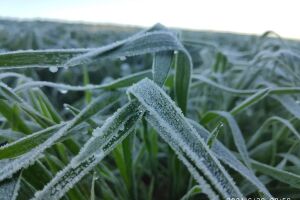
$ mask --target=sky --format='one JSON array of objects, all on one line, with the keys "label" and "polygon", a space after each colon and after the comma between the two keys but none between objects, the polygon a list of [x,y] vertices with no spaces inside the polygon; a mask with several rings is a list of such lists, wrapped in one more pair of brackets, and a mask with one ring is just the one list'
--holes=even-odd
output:
[{"label": "sky", "polygon": [[300,16],[300,0],[204,0],[182,0],[178,1],[174,0],[0,0],[0,17],[6,17],[22,19],[49,19],[79,22],[106,23],[129,25],[135,25],[147,27],[159,22],[169,27],[188,28],[188,29],[220,31],[255,34],[261,34],[269,30],[274,31],[283,37],[300,39],[300,30],[299,26]]}]

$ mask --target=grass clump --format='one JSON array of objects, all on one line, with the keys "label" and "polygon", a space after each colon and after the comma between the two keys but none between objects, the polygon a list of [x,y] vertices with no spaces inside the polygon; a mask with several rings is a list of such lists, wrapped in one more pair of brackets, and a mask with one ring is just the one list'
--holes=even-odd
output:
[{"label": "grass clump", "polygon": [[[0,142],[0,195],[2,199],[161,199],[221,199],[242,197],[287,198],[300,198],[299,143],[300,136],[298,132],[300,114],[299,95],[298,42],[269,36],[272,31],[260,37],[184,31],[179,36],[178,31],[170,30],[159,24],[129,36],[135,30],[128,30],[117,33],[107,27],[77,26],[49,23],[36,24],[36,29],[29,29],[27,23],[9,25],[2,22],[5,31],[0,32],[0,38],[5,41],[0,47],[3,51],[0,55],[0,109],[1,119]],[[16,35],[20,29],[24,30],[23,37]],[[92,29],[87,32],[79,27]],[[12,36],[19,36],[15,43]]]}]

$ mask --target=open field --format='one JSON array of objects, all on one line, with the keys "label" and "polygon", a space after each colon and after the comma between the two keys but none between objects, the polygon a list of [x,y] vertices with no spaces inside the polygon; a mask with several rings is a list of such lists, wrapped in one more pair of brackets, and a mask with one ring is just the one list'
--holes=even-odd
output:
[{"label": "open field", "polygon": [[281,198],[300,199],[300,120],[300,45],[299,41],[285,40],[271,31],[259,36],[172,29],[157,24],[147,29],[106,25],[71,24],[52,22],[24,22],[0,20],[0,200],[23,199],[109,200],[192,199],[223,199],[247,197],[264,199]]}]

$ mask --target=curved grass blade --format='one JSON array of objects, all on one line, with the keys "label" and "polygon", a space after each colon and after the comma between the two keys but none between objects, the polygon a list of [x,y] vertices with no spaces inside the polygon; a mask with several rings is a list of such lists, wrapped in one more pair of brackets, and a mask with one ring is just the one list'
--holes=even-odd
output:
[{"label": "curved grass blade", "polygon": [[54,49],[52,50],[33,50],[19,51],[4,53],[0,53],[0,69],[22,68],[33,67],[43,67],[47,68],[51,66],[58,66],[75,56],[81,54],[85,53],[92,50],[93,49]]},{"label": "curved grass blade", "polygon": [[[261,126],[252,136],[248,141],[247,145],[249,148],[253,146],[262,135],[263,134],[263,130],[265,129],[271,124],[275,122],[279,122],[281,123],[291,131],[299,141],[300,139],[300,135],[298,131],[296,130],[292,124],[292,123],[285,119],[277,116],[273,116],[273,117],[268,118]],[[277,138],[279,137],[278,135]]]},{"label": "curved grass blade", "polygon": [[19,51],[7,53],[0,53],[0,69],[20,68],[37,67],[48,67],[55,66],[53,67],[73,66],[94,61],[100,56],[111,57],[115,57],[139,55],[149,53],[168,50],[178,50],[183,49],[182,45],[177,40],[170,31],[161,25],[157,24],[149,29],[140,32],[128,38],[99,48],[91,49],[84,49],[42,50],[34,51],[30,50],[26,51]]},{"label": "curved grass blade", "polygon": [[283,96],[271,96],[275,99],[281,103],[286,109],[286,110],[296,117],[296,118],[300,119],[300,108],[299,106],[291,96],[285,95],[281,95]]},{"label": "curved grass blade", "polygon": [[48,116],[48,118],[49,118],[56,123],[60,123],[62,120],[61,116],[59,115],[57,111],[54,107],[50,102],[46,95],[40,90],[38,89],[33,89],[35,90],[30,90],[29,93],[30,94],[33,101],[36,99],[37,102],[40,106],[41,111],[43,112],[44,116]]},{"label": "curved grass blade", "polygon": [[[17,198],[20,185],[21,173],[17,173],[12,177],[8,179],[4,180],[0,182],[0,199],[3,200],[14,200]],[[1,166],[1,162],[0,164]]]},{"label": "curved grass blade", "polygon": [[216,118],[218,116],[224,118],[228,124],[230,129],[231,129],[231,133],[232,133],[235,145],[237,148],[242,157],[243,160],[247,167],[251,168],[250,160],[246,145],[246,144],[240,129],[237,123],[231,114],[227,112],[223,111],[211,111],[206,114],[206,117],[210,119],[212,118]]},{"label": "curved grass blade", "polygon": [[172,50],[184,51],[184,48],[175,36],[171,32],[167,31],[154,31],[149,33],[139,34],[127,39],[126,41],[121,44],[120,42],[116,42],[109,46],[105,46],[89,52],[78,56],[71,59],[64,65],[69,66],[75,66],[83,64],[88,64],[93,62],[101,58],[106,57],[112,58],[127,57],[135,56],[150,53],[156,53],[156,52]]},{"label": "curved grass blade", "polygon": [[251,96],[247,98],[242,102],[231,110],[230,113],[233,115],[235,115],[243,110],[244,110],[249,107],[265,98],[269,93],[269,89],[263,89],[259,91]]},{"label": "curved grass blade", "polygon": [[[193,76],[192,74],[192,79],[195,79],[205,83],[209,85],[217,88],[221,90],[226,92],[231,93],[238,96],[251,95],[257,92],[262,89],[247,89],[243,90],[231,88],[220,84],[213,81],[199,74],[194,74]],[[263,89],[268,89],[270,90],[269,94],[283,95],[286,94],[299,94],[300,92],[300,87],[274,87],[270,88],[268,87]],[[194,88],[198,84],[197,82],[193,84]]]},{"label": "curved grass blade", "polygon": [[[223,197],[241,197],[242,195],[239,190],[235,185],[233,181],[215,157],[211,153],[208,147],[203,140],[185,119],[181,111],[177,108],[172,100],[154,83],[148,79],[144,79],[128,89],[128,93],[137,98],[140,103],[144,106],[147,111],[146,119],[157,131],[161,136],[175,151],[186,165],[188,165],[190,171],[194,171],[193,175],[200,175],[195,177],[202,189],[206,192],[203,188],[207,188],[206,181],[217,191],[217,193]],[[211,190],[207,193],[210,195]]]},{"label": "curved grass blade", "polygon": [[199,74],[194,74],[196,75],[192,75],[192,79],[195,79],[205,83],[209,85],[217,88],[223,91],[231,93],[235,95],[241,95],[239,96],[247,95],[251,95],[257,92],[259,90],[253,89],[243,90],[235,89],[222,85],[211,80]]},{"label": "curved grass blade", "polygon": [[300,189],[300,176],[296,174],[282,170],[276,168],[259,162],[253,160],[252,162],[253,168],[262,173],[272,177],[273,178],[289,185],[292,187],[294,187]]},{"label": "curved grass blade", "polygon": [[176,100],[178,105],[184,114],[186,113],[187,105],[188,98],[191,79],[192,69],[193,67],[190,55],[189,54],[185,49],[182,53],[178,52],[175,57],[175,75],[174,79],[175,91]]},{"label": "curved grass blade", "polygon": [[[263,99],[268,95],[270,90],[268,89],[264,89],[260,90],[256,93],[247,98],[242,102],[233,108],[230,112],[231,115],[235,115],[246,109],[251,106],[255,104]],[[202,123],[206,124],[208,123],[217,117],[218,117],[218,115],[214,115],[212,114],[206,113],[201,120]]]},{"label": "curved grass blade", "polygon": [[17,103],[24,111],[24,112],[32,118],[39,124],[43,127],[47,127],[55,124],[53,122],[39,113],[37,112],[28,104],[13,91],[13,90],[3,83],[0,83],[0,95],[7,100],[13,102]]},{"label": "curved grass blade", "polygon": [[77,156],[72,159],[71,163],[56,175],[44,189],[36,193],[34,199],[41,199],[46,200],[57,199],[61,197],[77,182],[87,173],[109,153],[134,129],[136,123],[140,119],[144,112],[139,107],[137,103],[133,101],[127,104],[120,109],[116,112],[109,118],[105,121],[104,125],[100,128],[95,129],[93,133],[93,137],[86,143]]},{"label": "curved grass blade", "polygon": [[29,151],[35,147],[41,144],[62,127],[67,124],[65,123],[60,123],[62,124],[55,125],[34,133],[15,141],[15,142],[0,147],[0,159],[12,158],[17,157]]},{"label": "curved grass blade", "polygon": [[[68,122],[61,128],[56,132],[47,138],[43,138],[41,134],[38,135],[38,137],[45,141],[39,144],[33,149],[19,157],[15,159],[5,159],[9,162],[0,169],[0,181],[11,175],[17,171],[22,168],[26,168],[27,167],[40,157],[41,157],[43,152],[49,147],[51,146],[61,138],[67,134],[69,130],[86,119],[90,117],[96,113],[101,109],[105,108],[107,105],[107,101],[112,102],[119,97],[116,93],[105,93],[104,95],[99,97],[93,101],[74,118]],[[5,156],[6,148],[10,149],[9,150],[9,155],[17,153],[14,149],[15,145],[19,145],[17,140],[17,142],[11,144],[1,148],[1,150]],[[30,149],[33,146],[30,139],[25,141],[30,145]],[[25,140],[24,138],[21,142]]]},{"label": "curved grass blade", "polygon": [[140,80],[141,80],[146,77],[151,78],[152,76],[151,70],[148,70],[144,71],[129,75],[113,81],[110,83],[97,85],[93,85],[89,84],[85,86],[74,86],[61,83],[57,83],[44,81],[31,81],[18,86],[13,91],[18,92],[29,88],[38,87],[45,87],[43,86],[50,87],[56,89],[68,91],[83,91],[87,90],[100,89],[111,90],[120,88],[127,87]]},{"label": "curved grass blade", "polygon": [[[214,145],[213,145],[211,149],[219,159],[225,163],[233,169],[239,173],[255,186],[258,190],[264,193],[264,195],[270,198],[272,197],[268,190],[266,188],[254,174],[252,171],[251,171],[246,167],[232,154],[230,150],[217,140],[216,141]],[[189,120],[189,123],[194,127],[197,132],[203,139],[207,140],[209,137],[210,133],[205,129],[193,120]]]},{"label": "curved grass blade", "polygon": [[58,131],[62,128],[68,124],[73,124],[68,128],[67,132],[80,123],[89,118],[97,112],[106,107],[110,105],[105,103],[109,102],[111,103],[119,97],[115,94],[106,94],[97,98],[88,105],[83,111],[78,113],[74,119],[68,122],[63,122],[59,124],[55,125],[34,133],[14,142],[1,147],[0,148],[0,159],[17,157],[29,151],[35,147],[41,144],[54,135]]},{"label": "curved grass blade", "polygon": [[195,186],[194,186],[180,199],[183,200],[188,200],[193,196],[197,194],[201,193],[201,187],[197,185]]},{"label": "curved grass blade", "polygon": [[21,119],[19,111],[17,105],[15,104],[11,107],[6,100],[1,100],[0,98],[0,112],[2,116],[6,118],[7,122],[9,122],[11,127],[14,131],[18,131],[23,133],[26,134],[30,134],[31,132],[30,128],[27,126],[23,119]]},{"label": "curved grass blade", "polygon": [[214,143],[217,139],[217,137],[220,131],[223,126],[223,123],[219,123],[215,129],[214,129],[210,135],[207,140],[207,144],[210,149]]},{"label": "curved grass blade", "polygon": [[172,63],[173,51],[165,51],[167,52],[163,52],[155,53],[153,59],[152,71],[153,77],[154,82],[155,82],[160,86],[164,85],[164,83],[168,75]]},{"label": "curved grass blade", "polygon": [[26,135],[20,132],[18,132],[8,129],[1,129],[0,132],[0,138],[4,138],[10,140],[10,141],[14,141],[19,139],[25,136],[26,136]]}]

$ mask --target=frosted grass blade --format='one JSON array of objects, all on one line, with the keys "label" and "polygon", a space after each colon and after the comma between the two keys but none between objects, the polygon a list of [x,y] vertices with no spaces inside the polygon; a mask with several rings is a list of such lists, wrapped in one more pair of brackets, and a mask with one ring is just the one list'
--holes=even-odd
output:
[{"label": "frosted grass blade", "polygon": [[134,129],[135,125],[139,120],[144,112],[138,106],[137,102],[130,102],[124,106],[116,112],[110,118],[106,120],[103,126],[94,130],[93,135],[81,150],[77,156],[72,159],[71,163],[56,175],[44,189],[36,193],[34,199],[41,199],[46,200],[57,199],[61,197],[77,182],[87,173],[109,153]]},{"label": "frosted grass blade", "polygon": [[[235,157],[228,148],[223,145],[222,143],[217,140],[216,140],[215,144],[211,147],[212,150],[218,158],[219,159],[235,170],[248,180],[250,182],[259,190],[264,193],[267,197],[271,198],[272,196],[263,184],[254,174],[251,170],[250,170]],[[193,120],[189,120],[189,122],[196,130],[199,135],[206,140],[207,140],[210,134],[209,132],[200,125],[194,121]]]},{"label": "frosted grass blade", "polygon": [[293,98],[287,95],[283,95],[281,96],[271,96],[275,99],[281,103],[286,109],[286,110],[296,117],[296,118],[300,119],[300,107],[295,101],[294,99],[293,101]]},{"label": "frosted grass blade", "polygon": [[164,52],[154,53],[153,60],[152,69],[153,79],[158,85],[162,86],[164,83],[168,75],[172,63],[173,51],[168,51]]},{"label": "frosted grass blade", "polygon": [[[70,130],[75,126],[96,113],[107,106],[107,101],[111,102],[119,97],[115,93],[109,94],[111,93],[105,93],[104,95],[97,98],[93,101],[74,118],[68,122],[61,128],[56,132],[47,138],[43,138],[43,136],[40,132],[36,135],[31,136],[33,137],[37,136],[39,139],[44,140],[41,144],[40,142],[35,148],[19,157],[14,159],[6,159],[7,163],[0,170],[0,180],[2,180],[9,176],[13,174],[20,169],[25,168],[32,164],[36,160],[40,158],[45,150],[51,146],[61,138],[67,134],[69,130]],[[8,155],[19,154],[14,149],[15,145],[19,145],[17,141],[11,145],[7,145],[8,151],[9,151]],[[27,141],[25,137],[21,142],[21,143],[25,141],[29,146],[28,148],[31,148],[38,144],[32,142],[30,138]],[[3,146],[1,150],[5,156],[6,146]],[[24,145],[25,150],[28,151]],[[31,135],[27,136],[30,137]]]},{"label": "frosted grass blade", "polygon": [[183,52],[184,53],[180,53],[176,54],[175,61],[175,75],[174,79],[175,85],[175,93],[177,104],[184,114],[186,113],[187,105],[188,98],[191,79],[192,70],[193,66],[191,58],[189,54],[185,49]]},{"label": "frosted grass blade", "polygon": [[201,193],[201,187],[197,185],[195,186],[194,186],[180,199],[183,200],[189,200],[192,196],[196,194]]},{"label": "frosted grass blade", "polygon": [[231,134],[232,133],[235,145],[237,148],[242,157],[243,160],[247,167],[251,168],[250,160],[246,145],[243,135],[237,123],[231,114],[227,112],[223,111],[211,111],[207,113],[206,114],[203,121],[205,120],[206,122],[205,118],[212,119],[210,118],[215,118],[218,116],[224,118],[228,124],[231,130]]},{"label": "frosted grass blade", "polygon": [[93,85],[89,84],[85,86],[77,86],[69,85],[61,83],[57,83],[44,81],[31,81],[18,86],[13,90],[16,92],[22,91],[30,88],[39,87],[49,87],[60,90],[71,91],[81,91],[99,89],[111,90],[120,88],[127,87],[140,80],[146,77],[151,78],[152,76],[151,70],[147,70],[145,71],[139,72],[113,81],[110,83],[97,85]]},{"label": "frosted grass blade", "polygon": [[288,184],[292,187],[294,187],[300,189],[300,176],[296,174],[279,169],[253,160],[252,163],[253,167],[258,171],[262,173],[272,177],[284,183]]},{"label": "frosted grass blade", "polygon": [[0,95],[8,101],[17,103],[24,111],[29,116],[34,119],[37,123],[43,127],[47,127],[55,124],[50,120],[47,118],[43,116],[32,108],[32,107],[16,94],[13,90],[3,83],[0,83]]},{"label": "frosted grass blade", "polygon": [[[265,129],[270,125],[275,122],[279,122],[289,129],[295,136],[299,141],[300,139],[300,135],[299,133],[292,124],[292,123],[287,120],[277,116],[273,116],[265,120],[265,121],[260,127],[250,138],[247,143],[247,145],[249,148],[253,146],[262,135],[264,130]],[[279,137],[277,134],[277,138]]]},{"label": "frosted grass blade", "polygon": [[[212,154],[208,147],[203,140],[185,119],[181,111],[177,108],[172,100],[154,83],[148,79],[144,79],[128,89],[128,93],[137,98],[140,103],[144,106],[147,111],[147,120],[158,132],[162,137],[175,151],[180,156],[184,153],[183,155],[185,159],[189,159],[197,170],[204,173],[200,175],[204,178],[198,179],[200,177],[194,177],[199,183],[201,187],[207,188],[207,185],[205,185],[203,179],[207,182],[223,197],[241,197],[242,195],[230,177],[218,161]],[[184,161],[185,165],[189,163]]]},{"label": "frosted grass blade", "polygon": [[[12,177],[8,179],[4,180],[0,182],[0,199],[3,200],[14,200],[16,199],[18,195],[18,191],[20,187],[20,185],[21,173],[17,173]],[[1,166],[1,161],[0,164]]]},{"label": "frosted grass blade", "polygon": [[0,53],[0,69],[22,68],[35,67],[45,67],[47,68],[51,66],[58,66],[62,64],[71,58],[79,54],[85,53],[91,50],[92,49],[65,49],[67,50],[61,49],[54,49],[52,50],[31,50],[19,51],[4,53]]}]

